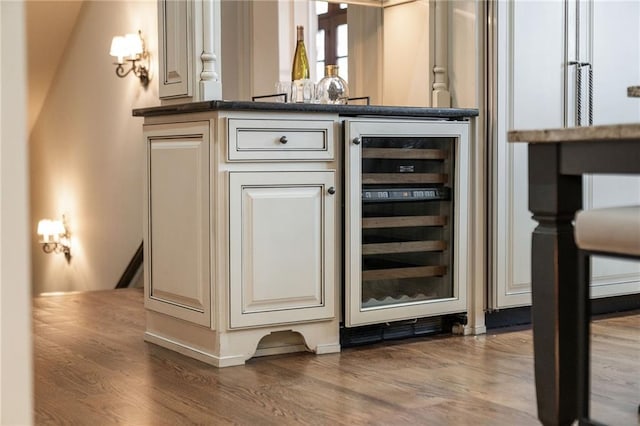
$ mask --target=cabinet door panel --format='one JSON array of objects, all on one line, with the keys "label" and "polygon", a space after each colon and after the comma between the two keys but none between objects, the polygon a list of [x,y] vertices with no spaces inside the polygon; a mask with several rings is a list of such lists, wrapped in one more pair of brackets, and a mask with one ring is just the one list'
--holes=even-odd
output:
[{"label": "cabinet door panel", "polygon": [[498,108],[495,140],[492,148],[494,159],[493,207],[493,266],[489,300],[491,308],[503,308],[530,304],[530,285],[531,233],[535,225],[528,210],[528,176],[527,149],[525,145],[507,143],[506,134],[509,129],[557,128],[564,126],[564,107],[566,95],[565,80],[563,65],[565,61],[565,5],[561,2],[498,2],[498,29],[497,64],[499,77],[497,83]]},{"label": "cabinet door panel", "polygon": [[[254,259],[243,267],[243,274],[246,278],[243,304],[245,312],[256,312],[280,308],[304,306],[317,306],[322,303],[321,280],[322,243],[321,204],[322,186],[305,187],[267,187],[247,188],[242,191],[244,242],[244,258]],[[287,227],[286,232],[281,232],[280,227]]]},{"label": "cabinet door panel", "polygon": [[[147,137],[148,173],[147,183],[148,205],[145,251],[147,261],[146,278],[146,308],[204,325],[210,325],[209,242],[209,162],[208,129],[206,124],[198,129],[189,128],[183,133],[174,129],[179,136],[166,136],[149,132]],[[201,130],[194,134],[194,130]]]},{"label": "cabinet door panel", "polygon": [[[587,66],[580,67],[581,89],[578,96],[576,66],[568,63],[576,59],[593,65],[593,124],[597,125],[639,121],[640,117],[640,102],[626,96],[626,87],[640,81],[640,54],[637,24],[640,20],[640,3],[614,0],[605,2],[580,1],[580,28],[576,28],[577,2],[498,2],[498,65],[497,98],[498,109],[494,152],[493,275],[489,308],[504,308],[530,304],[530,269],[531,232],[535,225],[528,210],[527,171],[527,146],[506,143],[506,132],[511,129],[551,128],[576,125],[577,102],[581,99],[583,125],[588,122],[589,87]],[[640,270],[637,263],[599,258],[593,258],[591,297],[611,296],[639,291]],[[637,178],[617,176],[585,177],[585,208],[626,205],[640,203],[640,182]]]},{"label": "cabinet door panel", "polygon": [[158,9],[159,35],[159,66],[160,75],[159,94],[161,99],[166,98],[191,96],[191,87],[189,79],[190,71],[190,64],[189,60],[191,56],[192,44],[188,34],[191,34],[190,27],[191,1],[176,1],[160,0]]},{"label": "cabinet door panel", "polygon": [[[593,3],[593,101],[593,123],[597,125],[627,122],[638,122],[640,118],[640,100],[626,96],[627,86],[634,85],[640,80],[640,41],[637,28],[640,21],[640,2],[619,1],[597,2]],[[591,294],[596,297],[640,291],[640,266],[639,262],[615,260],[610,258],[592,257],[592,283]],[[640,178],[625,176],[600,176],[585,177],[585,208],[596,208],[640,204]]]},{"label": "cabinet door panel", "polygon": [[230,297],[231,327],[239,327],[308,320],[333,317],[334,256],[335,228],[334,222],[335,208],[335,195],[328,194],[327,189],[334,184],[334,172],[298,172],[276,173],[258,172],[252,173],[230,172]]}]

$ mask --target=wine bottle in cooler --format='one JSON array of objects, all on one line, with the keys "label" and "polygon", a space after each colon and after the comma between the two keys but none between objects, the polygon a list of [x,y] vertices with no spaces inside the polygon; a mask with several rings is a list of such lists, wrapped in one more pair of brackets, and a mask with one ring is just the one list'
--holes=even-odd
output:
[{"label": "wine bottle in cooler", "polygon": [[309,79],[310,74],[310,70],[304,42],[304,30],[303,26],[297,26],[297,40],[292,67],[292,85],[295,89],[292,87],[292,94],[295,94],[293,101],[296,102],[302,102],[303,98],[303,80]]}]

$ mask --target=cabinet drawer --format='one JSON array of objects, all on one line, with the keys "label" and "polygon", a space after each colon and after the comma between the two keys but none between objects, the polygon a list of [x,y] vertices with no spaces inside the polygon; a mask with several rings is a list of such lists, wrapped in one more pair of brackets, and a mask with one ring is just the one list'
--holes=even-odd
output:
[{"label": "cabinet drawer", "polygon": [[228,119],[228,134],[229,148],[228,157],[230,161],[255,161],[294,160],[331,161],[334,157],[334,122],[330,120],[277,120],[255,119]]}]

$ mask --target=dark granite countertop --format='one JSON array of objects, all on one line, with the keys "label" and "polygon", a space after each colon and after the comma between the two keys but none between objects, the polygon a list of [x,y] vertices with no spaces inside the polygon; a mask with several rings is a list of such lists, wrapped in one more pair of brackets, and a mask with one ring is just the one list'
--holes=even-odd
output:
[{"label": "dark granite countertop", "polygon": [[442,118],[456,120],[478,116],[478,110],[471,108],[441,108],[419,107],[362,105],[339,105],[299,103],[252,102],[245,101],[205,101],[189,103],[134,109],[133,116],[146,117],[222,110],[245,111],[292,112],[305,112],[336,113],[342,116],[396,116],[422,118]]}]

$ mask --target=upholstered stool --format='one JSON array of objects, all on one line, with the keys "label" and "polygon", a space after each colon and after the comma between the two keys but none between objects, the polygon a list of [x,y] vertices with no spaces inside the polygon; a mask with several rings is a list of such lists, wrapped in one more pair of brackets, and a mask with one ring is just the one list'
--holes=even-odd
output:
[{"label": "upholstered stool", "polygon": [[603,208],[577,212],[575,226],[575,238],[577,246],[582,250],[593,252],[601,252],[607,255],[620,256],[640,257],[640,206],[633,206],[629,207]]},{"label": "upholstered stool", "polygon": [[580,281],[585,284],[581,288],[581,302],[578,314],[580,319],[578,327],[579,337],[578,343],[579,387],[578,403],[579,415],[579,424],[597,424],[589,420],[590,378],[590,339],[590,302],[589,298],[590,266],[589,260],[591,255],[598,255],[640,259],[640,206],[595,209],[577,212],[575,220],[575,241],[579,249]]}]

